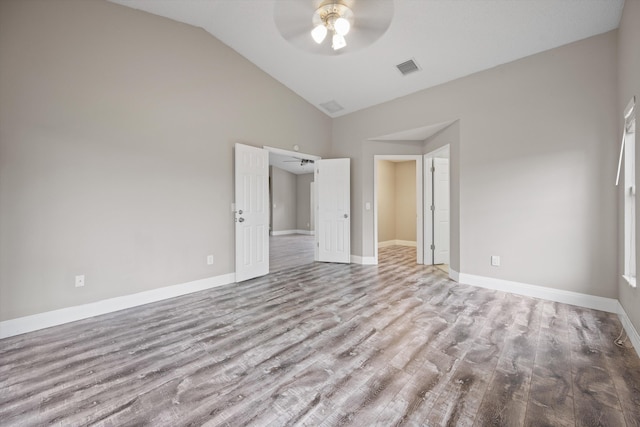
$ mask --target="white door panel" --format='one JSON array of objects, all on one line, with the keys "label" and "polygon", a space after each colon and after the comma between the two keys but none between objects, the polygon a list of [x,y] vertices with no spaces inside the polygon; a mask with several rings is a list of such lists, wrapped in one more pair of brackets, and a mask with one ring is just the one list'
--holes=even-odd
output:
[{"label": "white door panel", "polygon": [[433,239],[435,247],[434,254],[434,264],[449,264],[449,166],[449,159],[443,158],[433,158],[433,165],[435,169],[433,179],[433,197],[435,210],[434,211],[434,221],[433,228],[434,234]]},{"label": "white door panel", "polygon": [[350,263],[350,159],[326,159],[316,161],[314,178],[317,197],[317,219],[318,227],[316,231],[317,239],[317,261],[330,262]]},{"label": "white door panel", "polygon": [[236,278],[237,282],[268,274],[269,270],[269,244],[268,235],[269,231],[268,192],[268,171],[269,159],[267,150],[239,144],[235,144],[235,197],[236,270]]}]

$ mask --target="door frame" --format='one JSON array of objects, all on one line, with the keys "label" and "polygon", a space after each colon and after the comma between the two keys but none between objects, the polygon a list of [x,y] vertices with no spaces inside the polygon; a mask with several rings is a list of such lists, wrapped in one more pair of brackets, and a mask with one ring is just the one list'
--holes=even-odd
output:
[{"label": "door frame", "polygon": [[[439,148],[423,155],[424,175],[424,210],[425,214],[424,223],[424,265],[433,265],[433,250],[429,247],[433,241],[433,237],[432,228],[435,214],[431,211],[429,201],[433,200],[432,187],[432,177],[431,173],[427,173],[430,165],[433,159],[443,152],[448,152],[449,165],[451,165],[451,148],[449,143]],[[449,240],[451,243],[451,201],[449,201]],[[451,166],[449,168],[449,186],[451,194]]]},{"label": "door frame", "polygon": [[423,264],[424,260],[424,234],[423,230],[424,226],[423,213],[424,208],[423,175],[423,155],[374,155],[374,193],[373,198],[374,232],[374,264],[377,265],[379,260],[378,255],[378,160],[415,161],[416,165],[416,249],[417,255],[416,260],[418,264]]}]

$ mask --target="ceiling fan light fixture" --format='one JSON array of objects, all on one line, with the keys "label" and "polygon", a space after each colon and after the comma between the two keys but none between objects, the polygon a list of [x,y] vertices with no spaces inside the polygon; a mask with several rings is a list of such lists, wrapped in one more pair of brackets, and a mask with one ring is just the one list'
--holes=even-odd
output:
[{"label": "ceiling fan light fixture", "polygon": [[342,17],[339,18],[334,21],[334,25],[335,33],[341,36],[343,36],[347,35],[350,29],[350,22],[346,19]]},{"label": "ceiling fan light fixture", "polygon": [[312,20],[314,27],[311,31],[311,35],[313,39],[317,44],[321,44],[324,40],[330,31],[332,34],[332,46],[333,50],[338,50],[344,48],[347,44],[344,36],[348,34],[352,25],[353,17],[353,11],[339,0],[325,1],[313,14]]},{"label": "ceiling fan light fixture", "polygon": [[311,32],[311,35],[313,39],[317,44],[321,44],[324,40],[327,34],[327,27],[322,24],[318,24]]},{"label": "ceiling fan light fixture", "polygon": [[345,37],[341,35],[336,33],[333,35],[332,42],[332,47],[334,50],[338,50],[343,48],[346,46],[346,42]]}]

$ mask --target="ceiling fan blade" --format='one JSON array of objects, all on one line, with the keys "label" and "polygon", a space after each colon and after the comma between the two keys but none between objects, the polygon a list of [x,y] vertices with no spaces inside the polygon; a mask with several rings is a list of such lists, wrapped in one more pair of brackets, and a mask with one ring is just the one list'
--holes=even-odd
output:
[{"label": "ceiling fan blade", "polygon": [[303,32],[309,33],[312,28],[312,19],[315,9],[313,3],[308,1],[292,0],[281,0],[274,3],[274,20],[278,29],[284,38],[288,40],[293,37]]}]

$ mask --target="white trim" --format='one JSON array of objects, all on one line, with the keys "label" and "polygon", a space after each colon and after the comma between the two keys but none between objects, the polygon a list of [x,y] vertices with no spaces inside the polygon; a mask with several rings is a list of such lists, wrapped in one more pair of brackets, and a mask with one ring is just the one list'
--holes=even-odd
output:
[{"label": "white trim", "polygon": [[167,299],[233,283],[235,282],[235,272],[170,286],[118,297],[111,298],[95,302],[36,314],[0,322],[0,339],[79,320]]},{"label": "white trim", "polygon": [[631,288],[636,288],[636,278],[637,277],[633,276],[622,275],[623,278]]},{"label": "white trim", "polygon": [[460,274],[460,273],[456,271],[451,269],[451,267],[449,267],[449,278],[454,281],[459,282]]},{"label": "white trim", "polygon": [[618,313],[618,300],[612,298],[608,298],[540,286],[505,280],[463,273],[459,273],[459,282],[465,284],[521,295],[574,305],[613,313]]},{"label": "white trim", "polygon": [[310,235],[315,235],[314,231],[295,229],[291,230],[270,231],[272,236],[289,235],[295,234]]},{"label": "white trim", "polygon": [[637,354],[640,356],[640,335],[633,325],[622,305],[618,302],[618,309],[617,313],[620,320],[627,334],[631,343],[635,349]]},{"label": "white trim", "polygon": [[376,261],[375,257],[363,257],[355,255],[352,254],[350,257],[351,263],[365,265],[377,265],[377,261]]},{"label": "white trim", "polygon": [[415,241],[399,240],[387,240],[389,241],[379,242],[378,244],[378,248],[381,248],[391,246],[402,246],[417,247],[417,242]]},{"label": "white trim", "polygon": [[292,151],[268,146],[263,146],[262,148],[270,152],[277,154],[294,157],[301,159],[320,160],[321,158],[320,156],[304,153],[296,151]]}]

